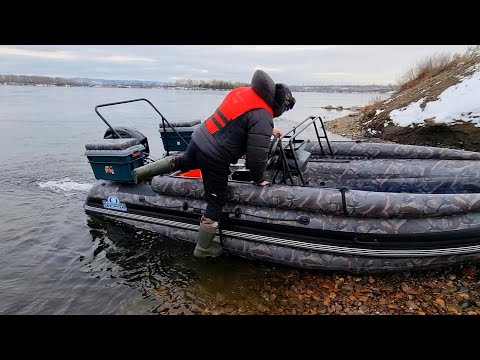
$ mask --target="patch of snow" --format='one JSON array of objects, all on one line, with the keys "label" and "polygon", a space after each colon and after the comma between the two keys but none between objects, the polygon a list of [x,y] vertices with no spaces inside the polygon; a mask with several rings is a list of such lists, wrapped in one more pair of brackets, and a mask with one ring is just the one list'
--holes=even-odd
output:
[{"label": "patch of snow", "polygon": [[452,124],[458,121],[473,122],[475,126],[480,127],[480,67],[477,65],[477,71],[465,78],[460,82],[442,92],[436,101],[428,102],[423,110],[419,106],[423,102],[423,98],[401,109],[390,111],[390,117],[394,124],[404,127],[415,125],[424,125],[424,120],[431,119],[434,123],[438,123]]},{"label": "patch of snow", "polygon": [[380,134],[381,132],[374,129],[368,128],[367,131],[368,132],[373,135]]}]

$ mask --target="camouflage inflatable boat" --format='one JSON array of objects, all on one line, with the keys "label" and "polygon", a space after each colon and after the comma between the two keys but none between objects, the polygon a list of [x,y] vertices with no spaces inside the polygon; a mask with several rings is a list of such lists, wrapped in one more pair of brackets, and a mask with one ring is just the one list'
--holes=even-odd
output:
[{"label": "camouflage inflatable boat", "polygon": [[[278,139],[273,140],[269,157],[268,175],[271,185],[266,187],[253,186],[243,162],[232,164],[229,201],[225,208],[218,238],[226,252],[247,258],[263,260],[300,268],[362,272],[423,268],[474,260],[480,257],[480,153],[440,148],[351,141],[339,142],[329,141],[320,118],[311,116]],[[130,170],[114,169],[124,165],[113,154],[118,151],[130,162],[145,155],[148,144],[142,136],[131,133],[119,138],[106,139],[95,145],[87,144],[87,155],[99,181],[91,190],[84,206],[87,213],[155,232],[177,240],[195,242],[201,214],[206,208],[200,174],[195,171],[183,174],[178,172],[155,176],[150,180],[135,185],[128,176]],[[168,123],[175,130],[171,133],[183,139],[181,127]],[[316,141],[302,140],[300,135],[315,134]],[[164,131],[162,135],[168,153],[168,139]],[[105,134],[107,138],[114,134],[113,129]],[[122,172],[127,178],[114,178]]]}]

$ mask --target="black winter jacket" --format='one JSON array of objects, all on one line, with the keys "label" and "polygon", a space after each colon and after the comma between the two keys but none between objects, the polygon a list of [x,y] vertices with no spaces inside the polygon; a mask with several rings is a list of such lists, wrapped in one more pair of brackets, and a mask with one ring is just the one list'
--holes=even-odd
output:
[{"label": "black winter jacket", "polygon": [[[237,162],[240,157],[246,154],[246,165],[250,172],[252,181],[259,182],[264,181],[264,175],[273,127],[273,118],[281,115],[285,110],[285,93],[288,89],[282,84],[276,84],[268,74],[261,70],[257,70],[252,77],[251,88],[261,101],[253,99],[253,103],[257,104],[253,110],[247,110],[232,121],[228,121],[220,115],[215,120],[221,127],[221,131],[213,132],[207,129],[207,125],[214,127],[213,130],[218,127],[212,123],[207,124],[208,120],[195,130],[192,139],[203,153],[214,161],[227,166]],[[236,102],[235,98],[232,103]]]},{"label": "black winter jacket", "polygon": [[238,117],[233,121],[227,123],[218,136],[213,136],[209,134],[205,126],[198,127],[192,135],[192,139],[203,153],[217,162],[227,164],[234,164],[244,155],[246,155],[246,167],[250,170],[251,180],[256,182],[260,182],[264,180],[264,174],[267,162],[267,158],[273,127],[273,117],[266,109],[255,109],[249,111]]}]

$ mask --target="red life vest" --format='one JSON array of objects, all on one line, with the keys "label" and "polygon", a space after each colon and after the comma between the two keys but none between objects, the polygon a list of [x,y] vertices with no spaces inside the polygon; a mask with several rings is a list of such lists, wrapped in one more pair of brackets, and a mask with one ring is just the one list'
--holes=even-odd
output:
[{"label": "red life vest", "polygon": [[239,87],[230,91],[217,109],[204,123],[209,133],[213,134],[221,129],[229,122],[235,119],[241,115],[253,109],[262,108],[268,111],[273,116],[273,109],[250,87]]}]

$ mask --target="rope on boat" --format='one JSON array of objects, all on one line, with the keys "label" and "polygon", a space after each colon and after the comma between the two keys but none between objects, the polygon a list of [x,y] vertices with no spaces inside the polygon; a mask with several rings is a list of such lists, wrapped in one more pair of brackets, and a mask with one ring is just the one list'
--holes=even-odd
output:
[{"label": "rope on boat", "polygon": [[344,187],[343,186],[340,190],[342,198],[342,205],[344,213],[344,215],[349,215],[347,211],[346,200],[345,193],[350,190],[349,189]]}]

